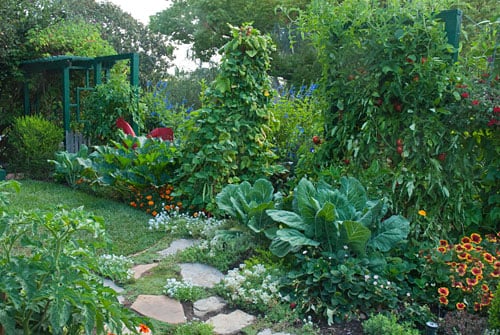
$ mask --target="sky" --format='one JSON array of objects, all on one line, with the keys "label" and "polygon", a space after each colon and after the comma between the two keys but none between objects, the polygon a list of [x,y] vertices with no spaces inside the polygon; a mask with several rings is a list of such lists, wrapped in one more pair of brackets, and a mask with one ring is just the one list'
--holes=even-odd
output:
[{"label": "sky", "polygon": [[149,16],[153,15],[169,7],[171,1],[167,0],[106,0],[121,7],[123,11],[128,13],[141,22],[145,24],[149,23]]},{"label": "sky", "polygon": [[[123,11],[128,13],[137,20],[145,24],[149,24],[149,17],[169,7],[170,3],[170,0],[100,0],[103,1],[108,1],[120,7]],[[174,53],[175,59],[173,62],[174,65],[183,70],[190,71],[194,70],[197,66],[197,65],[186,57],[187,52],[189,48],[189,45],[178,45]],[[168,72],[174,72],[173,68]]]}]

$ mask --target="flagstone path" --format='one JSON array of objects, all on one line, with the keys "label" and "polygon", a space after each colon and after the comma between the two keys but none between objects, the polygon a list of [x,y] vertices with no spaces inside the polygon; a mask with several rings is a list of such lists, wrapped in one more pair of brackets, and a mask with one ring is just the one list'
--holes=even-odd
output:
[{"label": "flagstone path", "polygon": [[[235,335],[240,333],[243,328],[255,323],[256,317],[240,310],[229,310],[226,301],[220,297],[214,296],[196,301],[192,305],[192,311],[186,312],[181,302],[163,295],[144,295],[137,296],[130,308],[139,314],[164,322],[172,324],[180,324],[188,321],[186,314],[192,315],[196,318],[213,326],[214,333],[220,335]],[[224,276],[220,271],[208,265],[197,263],[181,263],[180,266],[182,279],[195,285],[210,288],[222,280]],[[158,252],[160,258],[167,257],[198,243],[196,240],[180,239],[172,242],[169,248]],[[158,262],[148,264],[140,264],[132,268],[135,280],[145,276],[150,270],[157,266]],[[270,329],[264,329],[256,335],[292,335],[288,333],[275,333]],[[122,288],[109,281],[104,284],[112,288],[119,294],[123,292]],[[119,302],[124,303],[124,297],[119,297]]]}]

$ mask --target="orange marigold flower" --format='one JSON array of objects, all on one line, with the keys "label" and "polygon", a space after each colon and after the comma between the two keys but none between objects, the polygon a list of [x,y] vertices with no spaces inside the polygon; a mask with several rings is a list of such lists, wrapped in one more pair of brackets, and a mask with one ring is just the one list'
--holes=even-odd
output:
[{"label": "orange marigold flower", "polygon": [[155,205],[154,204],[154,201],[148,201],[148,205],[151,206]]},{"label": "orange marigold flower", "polygon": [[439,289],[438,287],[438,292],[440,296],[442,296],[447,297],[449,294],[449,289],[445,287],[440,287]]},{"label": "orange marigold flower", "polygon": [[448,247],[448,245],[449,245],[447,240],[439,240],[439,245],[444,247]]},{"label": "orange marigold flower", "polygon": [[448,297],[442,296],[439,297],[439,302],[444,305],[447,305],[449,302],[447,298]]},{"label": "orange marigold flower", "polygon": [[139,327],[139,332],[142,333],[149,333],[150,331],[149,327],[143,324],[140,324]]},{"label": "orange marigold flower", "polygon": [[464,243],[463,246],[465,250],[469,251],[473,249],[473,247],[471,243]]},{"label": "orange marigold flower", "polygon": [[147,201],[148,200],[151,200],[152,199],[152,195],[150,195],[146,196]]},{"label": "orange marigold flower", "polygon": [[475,233],[472,233],[470,237],[472,242],[476,244],[477,244],[481,243],[482,239],[482,238],[479,234]]},{"label": "orange marigold flower", "polygon": [[458,302],[457,304],[456,302],[456,308],[459,310],[464,310],[466,307],[467,306],[463,303],[462,302]]},{"label": "orange marigold flower", "polygon": [[154,210],[151,214],[153,215],[151,216],[157,216],[158,213],[155,211]]},{"label": "orange marigold flower", "polygon": [[478,267],[474,267],[471,269],[471,273],[476,276],[478,276],[482,275],[482,270]]},{"label": "orange marigold flower", "polygon": [[462,244],[469,243],[471,243],[471,239],[468,237],[466,236],[462,238],[461,241]]},{"label": "orange marigold flower", "polygon": [[475,278],[467,278],[466,281],[468,286],[474,286],[478,284],[478,280]]},{"label": "orange marigold flower", "polygon": [[419,209],[418,214],[424,217],[428,215],[427,214],[425,210],[420,210]]}]

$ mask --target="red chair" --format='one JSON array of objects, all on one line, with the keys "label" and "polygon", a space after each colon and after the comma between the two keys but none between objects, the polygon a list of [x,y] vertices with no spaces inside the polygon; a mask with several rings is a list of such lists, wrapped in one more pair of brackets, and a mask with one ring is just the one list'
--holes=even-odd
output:
[{"label": "red chair", "polygon": [[151,131],[147,136],[148,138],[152,138],[152,137],[156,138],[160,138],[164,141],[169,141],[173,142],[174,138],[174,135],[173,130],[174,129],[165,127],[163,128],[156,128]]},{"label": "red chair", "polygon": [[116,120],[116,124],[117,128],[122,129],[125,134],[130,135],[135,137],[136,135],[133,129],[130,124],[121,117],[120,117]]}]

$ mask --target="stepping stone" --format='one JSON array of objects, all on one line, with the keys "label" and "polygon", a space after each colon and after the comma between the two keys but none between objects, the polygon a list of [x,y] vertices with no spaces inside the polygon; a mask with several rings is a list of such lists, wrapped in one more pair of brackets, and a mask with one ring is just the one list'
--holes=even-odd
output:
[{"label": "stepping stone", "polygon": [[134,279],[138,279],[140,278],[147,272],[158,265],[160,263],[152,263],[150,264],[140,264],[133,267],[132,270],[134,273]]},{"label": "stepping stone", "polygon": [[214,328],[214,333],[221,335],[230,335],[237,334],[245,327],[252,324],[255,320],[255,317],[240,310],[236,310],[229,314],[219,314],[213,317],[206,321],[206,323],[211,324]]},{"label": "stepping stone", "polygon": [[142,315],[164,322],[172,324],[184,323],[186,319],[182,305],[179,301],[167,297],[162,295],[159,296],[155,295],[139,295],[134,303],[132,304],[131,309]]},{"label": "stepping stone", "polygon": [[195,316],[199,318],[203,318],[209,314],[218,313],[227,306],[227,302],[223,298],[215,296],[211,296],[211,297],[194,302],[193,307],[193,311]]},{"label": "stepping stone", "polygon": [[199,241],[191,239],[177,239],[179,240],[174,240],[168,248],[160,251],[158,251],[158,254],[163,257],[167,257],[167,256],[176,254],[179,251],[181,251],[195,245],[199,244]]},{"label": "stepping stone", "polygon": [[117,293],[121,293],[125,290],[123,288],[117,285],[112,281],[108,279],[103,279],[103,285],[112,289]]},{"label": "stepping stone", "polygon": [[191,283],[196,286],[199,286],[208,288],[212,288],[224,278],[224,275],[220,271],[213,267],[204,264],[198,263],[182,263],[178,265],[181,267],[181,273],[183,280]]}]

